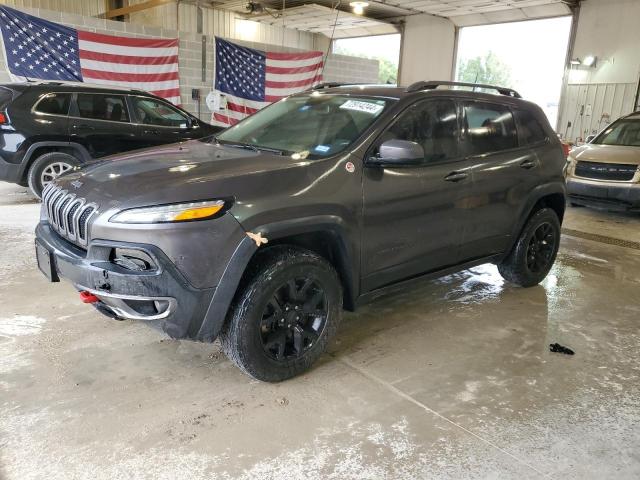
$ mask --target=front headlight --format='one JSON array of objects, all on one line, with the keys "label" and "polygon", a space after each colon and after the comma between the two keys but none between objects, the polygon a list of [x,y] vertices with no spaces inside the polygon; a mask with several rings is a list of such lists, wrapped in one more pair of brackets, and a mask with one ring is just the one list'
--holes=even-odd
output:
[{"label": "front headlight", "polygon": [[161,223],[180,222],[198,220],[202,220],[214,217],[224,208],[225,204],[224,200],[217,200],[215,201],[203,201],[150,207],[136,208],[122,211],[112,216],[109,221],[113,223],[144,224]]}]

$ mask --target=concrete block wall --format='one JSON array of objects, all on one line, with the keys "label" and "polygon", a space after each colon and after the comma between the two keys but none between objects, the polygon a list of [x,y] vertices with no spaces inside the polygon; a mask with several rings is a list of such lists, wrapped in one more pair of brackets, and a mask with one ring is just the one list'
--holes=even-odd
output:
[{"label": "concrete block wall", "polygon": [[[212,35],[205,35],[206,55],[205,76],[202,80],[202,34],[178,31],[159,27],[125,22],[111,21],[83,15],[15,5],[19,9],[36,16],[82,30],[114,35],[122,34],[140,38],[160,37],[167,38],[179,38],[179,63],[181,98],[181,106],[193,114],[197,114],[197,104],[192,99],[191,91],[195,88],[200,89],[201,100],[200,105],[200,118],[206,121],[210,120],[210,113],[206,107],[204,99],[213,86],[214,76],[214,39]],[[330,55],[324,74],[325,81],[338,81],[358,83],[377,83],[378,71],[378,61],[338,55]],[[287,52],[300,50],[291,46],[268,44],[230,38],[234,42],[256,49]],[[0,82],[10,82],[11,78],[6,70],[6,62],[0,48]]]},{"label": "concrete block wall", "polygon": [[379,75],[379,60],[354,57],[334,54],[330,54],[327,60],[323,74],[324,81],[329,82],[362,83],[366,83],[375,84],[379,83],[378,77]]}]

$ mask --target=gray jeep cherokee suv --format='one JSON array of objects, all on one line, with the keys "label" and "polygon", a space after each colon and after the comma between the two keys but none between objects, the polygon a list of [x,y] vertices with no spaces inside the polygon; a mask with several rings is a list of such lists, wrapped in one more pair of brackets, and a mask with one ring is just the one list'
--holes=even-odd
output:
[{"label": "gray jeep cherokee suv", "polygon": [[37,227],[36,249],[39,267],[52,282],[64,277],[75,285],[84,300],[113,318],[144,320],[161,328],[171,337],[210,342],[219,337],[226,353],[243,371],[260,380],[279,381],[303,372],[319,357],[335,333],[343,308],[352,310],[360,303],[416,277],[434,277],[486,262],[495,262],[505,279],[523,286],[534,286],[546,276],[556,257],[565,202],[563,149],[540,109],[509,89],[493,87],[497,94],[451,89],[451,82],[420,82],[409,87],[320,86],[272,105],[214,137],[128,153],[60,177],[44,190],[41,220]]}]

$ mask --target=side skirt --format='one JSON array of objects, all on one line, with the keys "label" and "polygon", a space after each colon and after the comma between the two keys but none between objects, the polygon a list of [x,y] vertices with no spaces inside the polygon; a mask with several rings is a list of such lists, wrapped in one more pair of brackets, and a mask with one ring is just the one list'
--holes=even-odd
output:
[{"label": "side skirt", "polygon": [[395,294],[406,289],[406,287],[417,283],[421,281],[431,280],[445,276],[480,265],[488,263],[496,263],[504,258],[504,253],[502,253],[476,259],[440,270],[430,272],[399,281],[399,282],[384,286],[363,294],[359,296],[356,303],[356,307],[363,305],[383,296]]}]

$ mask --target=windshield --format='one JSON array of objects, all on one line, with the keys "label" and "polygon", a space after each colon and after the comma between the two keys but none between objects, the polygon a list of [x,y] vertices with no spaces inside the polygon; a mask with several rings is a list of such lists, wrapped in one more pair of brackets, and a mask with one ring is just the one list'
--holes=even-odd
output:
[{"label": "windshield", "polygon": [[640,146],[640,117],[632,117],[617,121],[599,135],[592,143],[604,145],[631,146]]},{"label": "windshield", "polygon": [[223,144],[237,144],[258,149],[272,150],[286,154],[294,154],[299,158],[321,158],[339,153],[353,143],[394,100],[388,99],[320,94],[313,94],[286,98],[258,112],[218,135],[217,140]]}]

